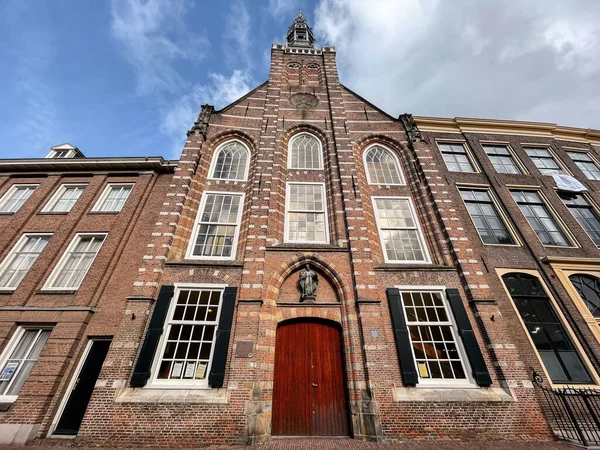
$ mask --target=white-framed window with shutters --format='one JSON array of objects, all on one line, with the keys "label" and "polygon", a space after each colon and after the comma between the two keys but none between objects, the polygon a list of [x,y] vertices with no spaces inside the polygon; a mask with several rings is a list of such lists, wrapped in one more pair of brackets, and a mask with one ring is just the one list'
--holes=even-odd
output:
[{"label": "white-framed window with shutters", "polygon": [[192,259],[235,260],[245,195],[241,193],[227,192],[204,192],[188,248],[187,258]]},{"label": "white-framed window with shutters", "polygon": [[111,213],[120,212],[123,207],[133,188],[134,184],[132,183],[111,183],[107,185],[102,194],[92,209],[93,212],[102,212]]},{"label": "white-framed window with shutters", "polygon": [[379,234],[385,261],[391,263],[430,263],[430,258],[423,237],[422,231],[411,199],[407,197],[373,197],[372,200]]},{"label": "white-framed window with shutters", "polygon": [[368,183],[372,185],[406,185],[405,181],[401,171],[399,162],[395,154],[389,149],[379,144],[375,144],[368,147],[363,154],[364,164]]},{"label": "white-framed window with shutters", "polygon": [[17,398],[20,390],[27,379],[50,335],[51,330],[47,328],[19,327],[0,356],[0,402],[14,402]]},{"label": "white-framed window with shutters", "polygon": [[211,368],[217,331],[225,285],[201,284],[175,284],[175,292],[167,313],[167,318],[153,365],[151,387],[179,385],[197,388],[208,388],[208,377]]},{"label": "white-framed window with shutters", "polygon": [[73,239],[65,252],[52,272],[45,284],[42,290],[77,290],[80,286],[93,263],[106,238],[107,233],[77,233]]},{"label": "white-framed window with shutters", "polygon": [[42,210],[42,212],[65,213],[69,212],[75,204],[85,189],[88,184],[62,184]]},{"label": "white-framed window with shutters", "polygon": [[250,158],[250,152],[247,146],[239,140],[235,139],[224,142],[218,146],[214,154],[209,171],[209,178],[230,181],[247,181]]},{"label": "white-framed window with shutters", "polygon": [[38,184],[13,184],[7,191],[0,200],[0,213],[14,213],[18,211],[38,186]]},{"label": "white-framed window with shutters", "polygon": [[474,385],[468,360],[450,307],[446,296],[445,287],[431,286],[397,286],[401,295],[403,307],[412,348],[412,352],[419,379],[419,385],[454,386],[469,386]]},{"label": "white-framed window with shutters", "polygon": [[53,233],[25,233],[17,242],[13,248],[0,265],[0,291],[12,291],[16,289],[35,262],[47,244]]},{"label": "white-framed window with shutters", "polygon": [[291,182],[286,185],[286,209],[284,229],[285,242],[294,243],[320,243],[324,244],[329,242],[329,235],[327,215],[326,193],[324,183],[310,183],[306,182],[302,183]]},{"label": "white-framed window with shutters", "polygon": [[288,169],[317,170],[323,169],[323,152],[321,142],[317,137],[309,133],[302,132],[293,136],[290,140],[288,146]]}]

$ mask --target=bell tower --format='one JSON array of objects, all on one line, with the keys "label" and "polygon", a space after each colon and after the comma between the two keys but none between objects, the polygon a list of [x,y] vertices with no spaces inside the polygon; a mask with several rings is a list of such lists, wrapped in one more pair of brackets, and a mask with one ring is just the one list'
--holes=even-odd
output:
[{"label": "bell tower", "polygon": [[290,47],[315,48],[315,41],[311,27],[308,26],[306,18],[305,18],[300,10],[294,19],[293,24],[289,27],[286,39],[287,46]]}]

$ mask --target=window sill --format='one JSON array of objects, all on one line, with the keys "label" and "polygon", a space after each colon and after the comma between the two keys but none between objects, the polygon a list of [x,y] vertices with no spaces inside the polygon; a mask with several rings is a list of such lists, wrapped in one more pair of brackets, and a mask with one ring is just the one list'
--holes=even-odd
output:
[{"label": "window sill", "polygon": [[393,400],[396,402],[511,402],[515,401],[514,397],[506,390],[502,388],[480,388],[476,386],[470,387],[461,386],[459,387],[445,387],[424,386],[411,388],[403,387],[393,389]]},{"label": "window sill", "polygon": [[0,395],[0,412],[4,412],[9,410],[17,399],[19,397],[16,395]]},{"label": "window sill", "polygon": [[67,215],[70,211],[63,212],[47,211],[41,211],[36,214],[41,215],[60,216],[62,216]]},{"label": "window sill", "polygon": [[8,216],[13,215],[17,212],[0,212],[0,216]]},{"label": "window sill", "polygon": [[417,263],[419,264],[411,263],[402,264],[394,263],[388,263],[380,265],[374,267],[373,270],[378,271],[397,271],[401,270],[412,271],[416,270],[423,271],[455,271],[458,269],[456,267],[441,265],[435,265],[427,263]]},{"label": "window sill", "polygon": [[225,267],[231,267],[240,268],[244,265],[234,260],[222,260],[200,259],[186,259],[178,261],[167,261],[164,266],[196,266],[203,265]]},{"label": "window sill", "polygon": [[187,403],[212,404],[228,404],[229,400],[228,389],[194,388],[187,387],[179,389],[154,386],[149,386],[142,388],[124,388],[118,391],[115,401],[118,403]]},{"label": "window sill", "polygon": [[348,252],[350,248],[346,247],[340,247],[334,246],[330,244],[312,244],[290,243],[286,243],[275,246],[266,247],[264,251],[310,251],[333,252]]},{"label": "window sill", "polygon": [[36,294],[47,295],[69,295],[77,293],[77,289],[41,289],[35,292]]},{"label": "window sill", "polygon": [[87,213],[90,215],[117,215],[121,212],[119,211],[91,211]]}]

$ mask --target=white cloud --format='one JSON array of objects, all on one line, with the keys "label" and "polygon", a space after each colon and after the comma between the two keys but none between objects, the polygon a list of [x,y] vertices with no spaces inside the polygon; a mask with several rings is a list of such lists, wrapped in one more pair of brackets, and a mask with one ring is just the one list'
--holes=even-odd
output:
[{"label": "white cloud", "polygon": [[203,36],[188,30],[184,19],[189,7],[186,0],[111,0],[111,29],[114,36],[123,47],[125,56],[136,72],[138,94],[147,94],[158,91],[175,91],[186,84],[172,65],[181,60],[195,62],[201,60],[205,55],[210,42]]},{"label": "white cloud", "polygon": [[343,83],[394,115],[407,111],[422,115],[487,117],[557,122],[566,125],[600,128],[600,92],[597,87],[600,80],[600,4],[595,0],[583,0],[575,2],[549,2],[545,0],[533,0],[522,2],[464,0],[457,2],[433,0],[320,0],[315,11],[316,22],[315,27],[320,44],[336,45],[338,63]]},{"label": "white cloud", "polygon": [[187,94],[183,96],[170,108],[164,112],[164,119],[160,130],[170,136],[173,142],[172,157],[178,158],[185,141],[186,132],[190,129],[197,117],[202,104],[213,104],[217,110],[223,107],[243,96],[253,88],[253,82],[248,73],[235,69],[229,77],[215,73],[209,74],[211,84],[205,85],[197,85]]},{"label": "white cloud", "polygon": [[300,2],[299,0],[269,0],[268,5],[268,10],[271,15],[277,19],[283,19],[287,18],[291,24],[292,14],[298,13]]},{"label": "white cloud", "polygon": [[251,56],[251,46],[252,42],[251,27],[251,18],[245,3],[241,0],[231,2],[224,30],[224,44],[226,60],[230,67],[240,67],[240,60],[248,70],[253,66]]}]

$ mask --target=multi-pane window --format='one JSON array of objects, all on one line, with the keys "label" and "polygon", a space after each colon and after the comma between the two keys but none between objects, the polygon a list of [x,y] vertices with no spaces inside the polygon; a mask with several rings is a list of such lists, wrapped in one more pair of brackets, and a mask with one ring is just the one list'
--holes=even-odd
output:
[{"label": "multi-pane window", "polygon": [[65,158],[69,155],[70,151],[71,150],[64,150],[60,151],[54,151],[51,157],[52,158],[56,159],[61,158]]},{"label": "multi-pane window", "polygon": [[328,243],[328,236],[326,214],[325,189],[323,184],[311,184],[289,183],[287,188],[286,213],[286,241],[290,242],[323,243]]},{"label": "multi-pane window", "polygon": [[405,184],[399,168],[397,160],[390,150],[384,148],[379,146],[373,146],[366,151],[364,155],[368,182],[371,184],[388,185],[392,185]]},{"label": "multi-pane window", "polygon": [[570,243],[557,221],[538,192],[527,190],[511,190],[512,195],[517,204],[542,243],[545,245],[562,246],[569,246]]},{"label": "multi-pane window", "polygon": [[509,232],[497,209],[495,204],[487,190],[461,188],[459,190],[474,223],[484,243],[489,244],[495,244],[514,245],[515,241]]},{"label": "multi-pane window", "polygon": [[25,234],[17,243],[0,267],[0,289],[16,289],[47,244],[52,234]]},{"label": "multi-pane window", "polygon": [[523,173],[517,164],[513,155],[506,146],[499,146],[485,145],[483,147],[492,164],[498,173],[515,174],[521,174]]},{"label": "multi-pane window", "polygon": [[562,192],[558,195],[582,227],[592,239],[596,245],[600,246],[600,218],[595,210],[587,200],[583,194],[579,194]]},{"label": "multi-pane window", "polygon": [[55,194],[44,208],[43,211],[48,212],[69,212],[75,204],[85,189],[86,185],[76,185],[66,184],[61,186]]},{"label": "multi-pane window", "polygon": [[235,253],[243,203],[243,194],[217,193],[205,193],[203,199],[196,229],[195,239],[191,248],[191,257],[222,259],[231,259],[235,257]]},{"label": "multi-pane window", "polygon": [[455,143],[437,143],[449,171],[462,172],[474,172],[476,171],[467,153],[467,150],[465,144]]},{"label": "multi-pane window", "polygon": [[600,278],[586,274],[575,274],[568,277],[569,279],[577,291],[586,306],[592,315],[596,320],[600,320]]},{"label": "multi-pane window", "polygon": [[0,362],[0,398],[16,398],[21,388],[27,379],[33,366],[38,359],[42,349],[46,343],[50,334],[50,330],[46,329],[31,329],[19,328],[12,340],[8,343],[6,358]]},{"label": "multi-pane window", "polygon": [[321,146],[318,140],[312,135],[306,133],[302,133],[292,137],[289,147],[289,163],[288,167],[291,169],[322,169],[323,167]]},{"label": "multi-pane window", "polygon": [[502,277],[526,328],[541,358],[551,380],[555,383],[592,383],[591,378],[582,360],[575,347],[538,278],[532,275],[520,273],[508,273]]},{"label": "multi-pane window", "polygon": [[0,213],[13,213],[19,210],[24,203],[31,195],[38,185],[27,184],[29,185],[21,184],[23,185],[13,185],[5,194],[0,201]]},{"label": "multi-pane window", "polygon": [[216,157],[214,161],[210,178],[226,180],[245,180],[247,176],[247,170],[249,157],[249,153],[245,146],[240,141],[230,141],[222,146],[217,150]]},{"label": "multi-pane window", "polygon": [[442,292],[402,292],[401,294],[418,374],[421,381],[428,380],[460,380],[467,381],[466,371],[456,337],[456,331],[451,320]]},{"label": "multi-pane window", "polygon": [[109,184],[105,189],[103,193],[95,205],[92,211],[99,212],[120,212],[132,190],[133,186],[132,184]]},{"label": "multi-pane window", "polygon": [[167,324],[156,377],[157,381],[168,380],[182,380],[190,382],[204,382],[207,378],[210,368],[221,304],[222,290],[206,288],[202,289],[183,288],[178,290],[176,301],[171,307]]},{"label": "multi-pane window", "polygon": [[581,152],[567,151],[568,156],[572,159],[575,163],[588,179],[593,180],[600,180],[600,169],[596,163],[591,157],[588,153]]},{"label": "multi-pane window", "polygon": [[565,174],[564,170],[563,170],[554,157],[548,149],[536,148],[525,148],[525,150],[540,172],[544,175]]},{"label": "multi-pane window", "polygon": [[408,198],[400,198],[378,197],[373,199],[374,208],[384,256],[387,262],[427,262],[428,258],[419,228],[418,222],[411,203]]},{"label": "multi-pane window", "polygon": [[45,288],[50,289],[78,289],[88,271],[95,259],[106,237],[106,234],[77,234],[71,243],[47,282]]}]

